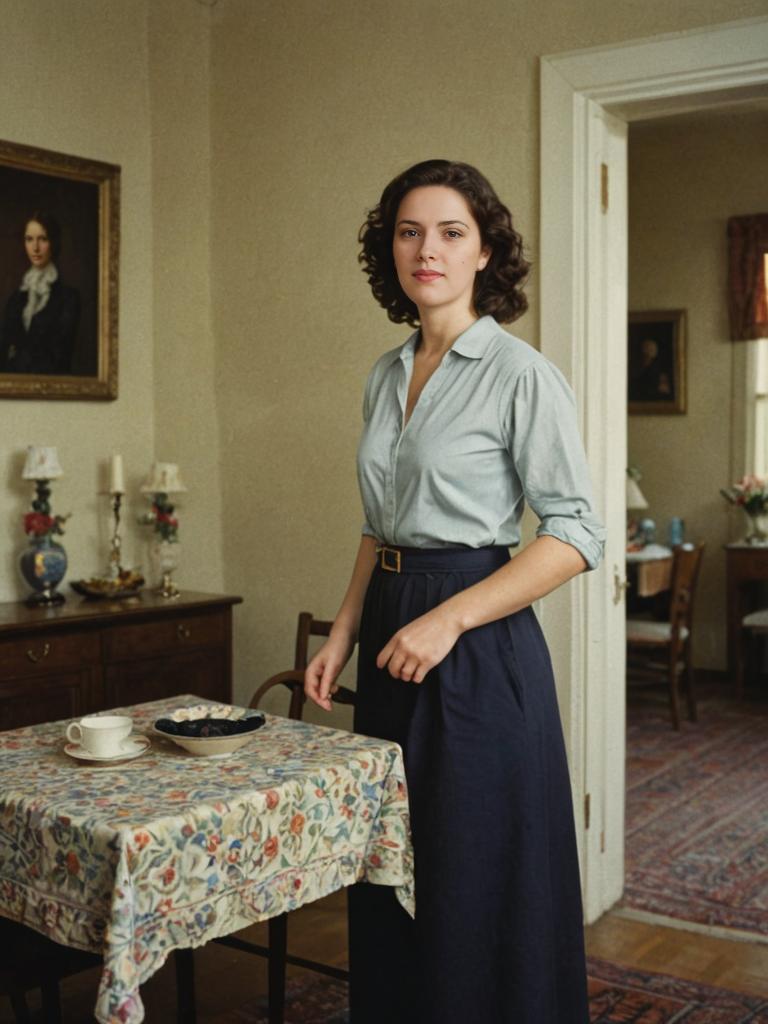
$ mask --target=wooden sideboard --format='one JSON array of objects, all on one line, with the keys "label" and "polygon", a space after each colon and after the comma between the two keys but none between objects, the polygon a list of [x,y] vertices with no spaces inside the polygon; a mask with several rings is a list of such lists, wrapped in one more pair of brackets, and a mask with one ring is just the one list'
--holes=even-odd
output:
[{"label": "wooden sideboard", "polygon": [[242,601],[241,597],[184,592],[175,600],[166,600],[148,591],[132,598],[116,601],[67,600],[66,604],[48,608],[28,608],[22,603],[0,603],[0,730],[78,716],[105,709],[187,693],[230,703],[232,695],[232,606]]}]

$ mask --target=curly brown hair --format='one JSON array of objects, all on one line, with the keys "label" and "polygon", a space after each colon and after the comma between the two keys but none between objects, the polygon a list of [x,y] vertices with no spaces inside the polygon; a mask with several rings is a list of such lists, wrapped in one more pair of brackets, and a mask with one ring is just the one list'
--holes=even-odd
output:
[{"label": "curly brown hair", "polygon": [[511,214],[485,177],[472,165],[440,159],[433,159],[416,164],[400,174],[387,185],[378,204],[369,212],[357,238],[362,245],[358,258],[375,297],[392,321],[417,326],[419,322],[418,307],[407,296],[400,285],[395,267],[392,247],[396,216],[404,196],[414,188],[437,185],[452,187],[464,197],[478,225],[483,245],[491,249],[491,256],[485,268],[475,276],[474,305],[479,315],[492,315],[498,322],[509,323],[520,317],[529,305],[521,287],[529,274],[530,264],[524,257],[522,237],[513,229]]}]

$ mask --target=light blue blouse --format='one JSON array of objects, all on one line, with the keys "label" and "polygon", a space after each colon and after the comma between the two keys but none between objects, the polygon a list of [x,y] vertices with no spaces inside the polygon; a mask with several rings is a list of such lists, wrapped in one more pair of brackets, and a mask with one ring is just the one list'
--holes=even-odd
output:
[{"label": "light blue blouse", "polygon": [[561,372],[534,348],[503,330],[491,316],[484,316],[459,336],[426,384],[405,428],[403,422],[419,331],[414,332],[403,345],[382,355],[373,368],[365,387],[363,432],[358,451],[358,477],[366,519],[362,532],[389,544],[413,547],[519,545],[519,523],[526,499],[541,521],[536,535],[551,535],[577,548],[592,569],[602,557],[606,532],[596,514],[585,454],[578,432],[573,394]]}]

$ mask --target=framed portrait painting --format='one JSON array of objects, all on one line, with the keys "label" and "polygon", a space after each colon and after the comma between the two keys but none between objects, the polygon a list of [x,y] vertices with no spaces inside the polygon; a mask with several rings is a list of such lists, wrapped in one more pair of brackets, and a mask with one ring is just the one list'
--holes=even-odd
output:
[{"label": "framed portrait painting", "polygon": [[686,333],[685,310],[630,312],[628,327],[628,410],[630,414],[683,414],[686,410],[686,359],[685,355]]},{"label": "framed portrait painting", "polygon": [[119,166],[12,143],[0,140],[0,398],[113,400],[118,394],[118,352]]}]

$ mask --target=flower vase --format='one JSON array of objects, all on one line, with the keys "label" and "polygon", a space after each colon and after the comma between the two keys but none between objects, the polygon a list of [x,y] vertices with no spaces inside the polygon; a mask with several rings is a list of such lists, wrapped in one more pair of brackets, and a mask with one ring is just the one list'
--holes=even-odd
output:
[{"label": "flower vase", "polygon": [[67,556],[63,547],[48,536],[32,538],[29,546],[22,554],[20,560],[21,574],[33,591],[26,602],[29,606],[61,604],[65,601],[64,595],[55,590],[57,586],[65,576],[67,568]]},{"label": "flower vase", "polygon": [[178,564],[180,553],[180,543],[163,540],[156,540],[151,542],[150,549],[151,562],[153,569],[153,575],[157,583],[156,593],[165,598],[174,598],[179,596],[179,588],[171,577]]},{"label": "flower vase", "polygon": [[745,510],[745,514],[748,521],[748,532],[745,538],[745,543],[757,546],[768,544],[768,513],[750,513]]}]

